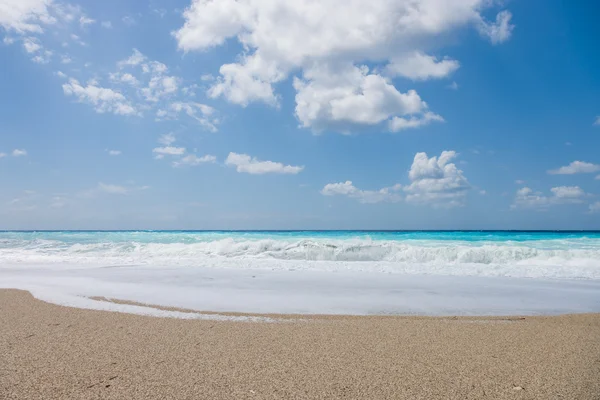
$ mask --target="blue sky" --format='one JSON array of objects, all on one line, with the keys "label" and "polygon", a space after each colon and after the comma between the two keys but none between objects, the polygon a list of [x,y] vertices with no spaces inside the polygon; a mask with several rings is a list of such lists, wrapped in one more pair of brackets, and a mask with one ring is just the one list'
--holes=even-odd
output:
[{"label": "blue sky", "polygon": [[266,0],[103,1],[0,0],[0,205],[0,229],[600,229],[600,55],[597,50],[599,5],[590,2],[586,7],[556,0],[482,1],[359,1],[285,2]]}]

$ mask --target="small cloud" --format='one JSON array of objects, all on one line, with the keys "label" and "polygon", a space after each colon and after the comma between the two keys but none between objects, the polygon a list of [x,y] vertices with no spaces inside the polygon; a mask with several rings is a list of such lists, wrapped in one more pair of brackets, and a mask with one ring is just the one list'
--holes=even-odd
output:
[{"label": "small cloud", "polygon": [[590,213],[600,213],[600,201],[592,204],[590,204],[589,209]]},{"label": "small cloud", "polygon": [[241,173],[258,174],[276,173],[281,174],[297,174],[303,170],[305,166],[299,166],[285,165],[279,162],[267,161],[261,161],[254,157],[252,157],[246,154],[241,154],[230,152],[225,162],[226,166],[232,166],[236,167],[236,171]]},{"label": "small cloud", "polygon": [[565,142],[566,147],[567,146],[571,146],[573,144],[570,142]]},{"label": "small cloud", "polygon": [[72,60],[69,56],[63,55],[61,58],[61,63],[64,64],[68,64],[72,62]]},{"label": "small cloud", "polygon": [[515,180],[515,183],[518,185],[522,185],[526,183],[524,180]]},{"label": "small cloud", "polygon": [[480,190],[479,193],[481,195],[486,195],[487,194],[486,190]]},{"label": "small cloud", "polygon": [[598,126],[600,126],[600,116],[597,116],[595,120],[593,125]]},{"label": "small cloud", "polygon": [[175,137],[173,133],[166,133],[168,134],[164,134],[159,137],[158,142],[163,145],[168,146],[175,142]]},{"label": "small cloud", "polygon": [[12,155],[15,157],[27,156],[27,151],[24,149],[15,149],[12,151]]},{"label": "small cloud", "polygon": [[94,19],[89,18],[84,15],[82,15],[79,20],[79,23],[82,28],[84,28],[88,25],[92,24],[96,22]]},{"label": "small cloud", "polygon": [[553,170],[549,170],[548,173],[554,175],[569,175],[583,173],[591,173],[600,171],[600,165],[587,162],[577,161],[572,161],[569,165],[561,167],[557,169]]},{"label": "small cloud", "polygon": [[159,156],[170,155],[174,156],[177,155],[181,155],[185,154],[187,148],[183,147],[166,146],[164,147],[158,147],[153,149],[153,153],[157,154]]},{"label": "small cloud", "polygon": [[75,34],[71,34],[70,36],[73,41],[78,44],[82,46],[87,46],[87,42],[86,44],[79,36]]},{"label": "small cloud", "polygon": [[61,78],[66,79],[67,77],[68,76],[61,71],[57,71],[56,70],[55,75]]},{"label": "small cloud", "polygon": [[136,24],[137,22],[133,17],[129,16],[126,16],[122,18],[123,23],[128,26],[132,26]]},{"label": "small cloud", "polygon": [[3,158],[7,156],[7,154],[2,152],[0,152],[0,158]]},{"label": "small cloud", "polygon": [[195,154],[190,154],[177,161],[174,161],[173,164],[174,167],[188,166],[195,166],[199,165],[203,163],[212,163],[216,162],[216,157],[212,155],[205,155],[201,157],[197,157]]},{"label": "small cloud", "polygon": [[360,203],[369,204],[384,202],[397,202],[402,200],[402,196],[397,193],[403,188],[399,183],[391,187],[387,187],[377,190],[362,190],[353,185],[352,181],[344,181],[346,182],[330,183],[325,185],[320,193],[325,196],[332,196],[341,195],[357,199]]},{"label": "small cloud", "polygon": [[457,90],[458,90],[459,86],[457,83],[458,82],[453,81],[455,82],[453,82],[447,86],[448,89]]},{"label": "small cloud", "polygon": [[105,28],[106,29],[112,29],[112,25],[111,21],[102,21],[101,23],[101,27]]},{"label": "small cloud", "polygon": [[142,191],[146,190],[150,188],[149,186],[135,186],[132,184],[124,185],[110,184],[99,182],[97,186],[93,188],[80,193],[79,196],[86,198],[91,198],[95,197],[99,194],[123,195],[127,195],[135,192]]},{"label": "small cloud", "polygon": [[109,150],[107,151],[110,156],[117,156],[122,154],[123,153],[119,150]]}]

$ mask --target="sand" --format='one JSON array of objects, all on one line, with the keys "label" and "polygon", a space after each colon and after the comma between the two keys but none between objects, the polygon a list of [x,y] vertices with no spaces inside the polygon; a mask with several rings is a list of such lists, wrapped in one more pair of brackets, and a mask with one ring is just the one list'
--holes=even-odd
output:
[{"label": "sand", "polygon": [[0,289],[0,399],[401,399],[600,399],[600,314],[547,317],[501,318],[354,317],[302,317],[301,322],[289,317],[278,323],[237,322],[167,319],[62,307],[35,300],[28,292]]}]

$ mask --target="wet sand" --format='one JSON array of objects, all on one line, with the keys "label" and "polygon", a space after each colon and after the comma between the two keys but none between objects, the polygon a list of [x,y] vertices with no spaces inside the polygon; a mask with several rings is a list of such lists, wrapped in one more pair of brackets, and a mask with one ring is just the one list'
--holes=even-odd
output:
[{"label": "wet sand", "polygon": [[398,399],[600,399],[600,314],[567,315],[552,317],[461,318],[312,316],[283,316],[277,323],[167,319],[61,307],[36,300],[28,292],[0,289],[0,399]]}]

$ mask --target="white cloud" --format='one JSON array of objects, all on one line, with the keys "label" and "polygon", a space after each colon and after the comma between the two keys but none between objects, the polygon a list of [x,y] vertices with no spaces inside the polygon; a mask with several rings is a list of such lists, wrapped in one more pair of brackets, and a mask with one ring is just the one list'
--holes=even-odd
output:
[{"label": "white cloud", "polygon": [[101,113],[110,112],[121,115],[138,115],[137,111],[122,94],[109,88],[105,88],[89,83],[84,87],[75,79],[71,78],[68,83],[62,85],[65,95],[70,96],[75,96],[79,102],[92,104],[97,113]]},{"label": "white cloud", "polygon": [[595,213],[599,212],[600,214],[600,201],[590,204],[589,209],[589,210],[591,213]]},{"label": "white cloud", "polygon": [[445,121],[441,116],[431,112],[427,112],[420,116],[412,116],[408,118],[396,117],[392,118],[389,123],[389,127],[390,131],[395,132],[406,129],[415,128],[430,124],[432,121],[443,122]]},{"label": "white cloud", "polygon": [[166,133],[168,134],[164,134],[159,137],[158,142],[163,145],[168,146],[175,142],[177,140],[176,139],[173,133]]},{"label": "white cloud", "polygon": [[126,195],[136,191],[140,191],[144,190],[149,189],[149,186],[142,186],[138,187],[130,186],[124,186],[112,184],[107,184],[100,182],[97,187],[96,191],[112,194]]},{"label": "white cloud", "polygon": [[128,26],[132,26],[136,24],[137,22],[133,17],[129,16],[126,16],[122,18],[123,23]]},{"label": "white cloud", "polygon": [[338,71],[318,68],[305,71],[304,79],[294,78],[294,87],[297,91],[296,100],[296,115],[303,127],[310,127],[317,132],[327,128],[343,132],[348,132],[350,127],[357,125],[375,125],[386,120],[395,115],[422,115],[427,109],[427,105],[414,90],[410,90],[406,93],[401,93],[381,75],[375,74],[369,74],[368,68],[364,67],[359,68],[350,65]]},{"label": "white cloud", "polygon": [[568,166],[564,166],[554,170],[549,170],[548,173],[555,175],[557,174],[562,175],[567,175],[583,173],[591,173],[600,171],[600,165],[586,162],[578,161],[572,161]]},{"label": "white cloud", "polygon": [[0,152],[0,158],[3,158],[7,156],[7,154],[2,152]]},{"label": "white cloud", "polygon": [[421,152],[416,154],[409,172],[410,184],[403,189],[407,192],[406,198],[406,202],[430,204],[436,207],[450,208],[463,205],[468,191],[471,187],[464,175],[462,170],[458,169],[454,163],[449,162],[457,156],[456,151],[443,151],[439,157],[434,157],[428,158],[427,153]]},{"label": "white cloud", "polygon": [[[381,0],[361,1],[334,0],[320,1],[221,0],[217,1],[193,0],[183,14],[184,25],[173,33],[182,51],[204,50],[222,45],[229,39],[237,39],[243,50],[235,62],[222,65],[208,92],[211,97],[225,97],[228,101],[244,106],[256,100],[274,106],[280,103],[274,86],[300,71],[301,78],[295,78],[296,98],[296,114],[302,125],[318,130],[325,128],[347,131],[349,125],[373,125],[389,119],[409,114],[402,97],[420,98],[415,92],[401,93],[379,73],[379,66],[369,73],[360,65],[374,63],[382,67],[390,63],[389,70],[412,79],[441,78],[458,69],[458,61],[451,59],[437,59],[427,54],[445,43],[439,39],[470,24],[496,44],[508,39],[512,31],[509,11],[499,13],[494,22],[487,22],[480,14],[495,2],[487,0]],[[358,117],[348,113],[359,107]],[[415,113],[424,112],[424,106]]]},{"label": "white cloud", "polygon": [[69,64],[73,61],[72,60],[69,56],[64,55],[62,56],[61,57],[61,63],[64,64]]},{"label": "white cloud", "polygon": [[94,24],[96,21],[93,19],[86,17],[88,16],[82,15],[79,19],[79,23],[82,28],[86,27],[87,25]]},{"label": "white cloud", "polygon": [[274,173],[283,174],[297,174],[303,170],[304,166],[299,166],[285,165],[279,162],[267,161],[261,161],[246,154],[241,154],[230,152],[224,163],[229,166],[235,166],[237,171],[241,173],[258,174]]},{"label": "white cloud", "polygon": [[526,183],[524,180],[515,180],[515,183],[518,185],[522,185]]},{"label": "white cloud", "polygon": [[419,51],[415,52],[395,58],[386,67],[386,72],[392,76],[402,76],[414,80],[438,79],[447,77],[454,72],[460,67],[460,63],[455,60],[447,58],[439,60],[434,56],[427,55]]},{"label": "white cloud", "polygon": [[459,86],[457,83],[458,82],[453,81],[450,85],[447,86],[447,88],[454,90],[458,90]]},{"label": "white cloud", "polygon": [[24,39],[23,40],[23,46],[27,53],[34,53],[42,49],[42,46],[38,43],[38,39],[34,37],[28,37]]},{"label": "white cloud", "polygon": [[87,46],[87,43],[82,40],[79,36],[75,34],[71,34],[70,36],[73,41],[78,44],[82,46]]},{"label": "white cloud", "polygon": [[51,14],[51,9],[53,5],[51,0],[2,0],[0,3],[0,24],[6,31],[14,31],[19,34],[32,33],[39,33],[43,32],[42,25],[47,25],[55,23],[56,19]]},{"label": "white cloud", "polygon": [[41,64],[45,64],[49,63],[53,52],[51,51],[46,50],[46,51],[40,53],[33,57],[32,58],[31,60],[36,63]]},{"label": "white cloud", "polygon": [[168,119],[177,119],[179,115],[183,112],[191,118],[195,120],[207,129],[213,132],[217,131],[216,125],[218,125],[220,121],[216,115],[215,109],[207,105],[194,102],[173,102],[165,109],[159,109],[156,114],[157,120]]},{"label": "white cloud", "polygon": [[151,78],[149,82],[147,87],[140,90],[145,99],[150,102],[157,102],[163,97],[167,96],[176,92],[178,88],[179,82],[179,78],[172,76],[166,76],[156,75]]},{"label": "white cloud", "polygon": [[548,196],[539,191],[535,192],[530,187],[525,187],[518,190],[513,203],[511,206],[512,209],[521,208],[535,208],[543,210],[551,206],[563,204],[573,204],[582,203],[586,194],[579,186],[563,186],[551,188],[552,195]]},{"label": "white cloud", "polygon": [[101,23],[101,27],[105,28],[106,29],[112,29],[112,25],[111,21],[102,21]]},{"label": "white cloud", "polygon": [[[402,199],[398,191],[403,190],[406,194],[406,201],[412,203],[418,203],[447,208],[463,205],[467,192],[471,187],[461,171],[450,161],[457,156],[454,151],[443,151],[440,156],[428,158],[426,153],[416,153],[409,174],[409,178],[411,182],[408,186],[395,185],[377,190],[362,190],[355,187],[351,181],[327,184],[320,192],[326,196],[343,195],[357,199],[362,203],[376,203],[386,201],[396,202]],[[480,190],[481,195],[486,194],[485,190]]]},{"label": "white cloud", "polygon": [[122,68],[126,66],[136,66],[141,64],[147,60],[146,56],[143,55],[140,51],[135,48],[133,50],[133,54],[129,57],[126,59],[119,62],[118,65],[121,69]]},{"label": "white cloud", "polygon": [[585,193],[580,187],[576,186],[563,186],[559,187],[555,187],[551,188],[551,192],[553,193],[555,197],[562,199],[570,199],[584,197]]},{"label": "white cloud", "polygon": [[111,156],[117,156],[122,154],[123,153],[119,150],[108,150],[108,154]]},{"label": "white cloud", "polygon": [[118,72],[109,74],[109,76],[110,80],[117,83],[119,82],[128,84],[133,86],[137,86],[140,83],[136,77],[129,73],[125,73]]},{"label": "white cloud", "polygon": [[484,36],[488,37],[493,44],[499,44],[509,39],[515,26],[510,23],[513,14],[506,10],[499,13],[496,17],[495,22],[486,22],[485,20],[481,19],[479,26],[479,32]]},{"label": "white cloud", "polygon": [[216,162],[216,157],[212,155],[206,155],[199,157],[193,154],[188,155],[183,157],[177,161],[173,161],[173,167],[190,166],[196,166],[205,163],[212,163]]},{"label": "white cloud", "polygon": [[595,122],[594,120],[594,124],[592,125],[599,126],[600,126],[600,116],[597,116]]},{"label": "white cloud", "polygon": [[402,197],[397,192],[402,189],[400,184],[374,191],[368,190],[362,190],[355,187],[351,181],[344,182],[326,184],[320,193],[326,196],[342,195],[357,199],[362,203],[377,203],[386,201],[391,202],[401,201]]},{"label": "white cloud", "polygon": [[27,156],[27,151],[24,149],[15,149],[12,151],[12,155],[15,157]]},{"label": "white cloud", "polygon": [[186,150],[185,147],[164,146],[166,147],[158,147],[153,149],[153,153],[154,153],[160,156],[169,155],[181,155],[185,154]]}]

